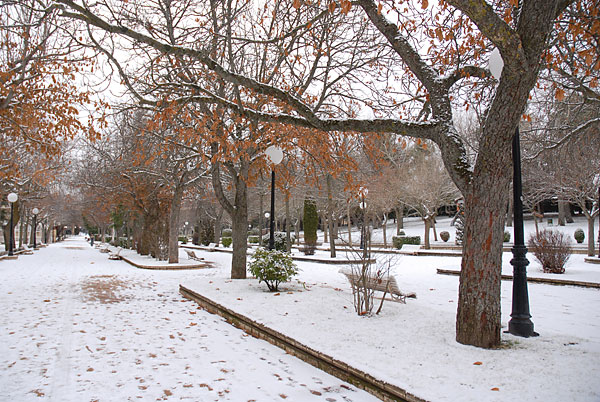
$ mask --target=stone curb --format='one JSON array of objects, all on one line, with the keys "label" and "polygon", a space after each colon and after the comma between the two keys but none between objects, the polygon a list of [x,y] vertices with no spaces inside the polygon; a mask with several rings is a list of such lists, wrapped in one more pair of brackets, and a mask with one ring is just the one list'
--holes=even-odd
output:
[{"label": "stone curb", "polygon": [[[560,286],[575,286],[579,287],[600,289],[600,283],[582,281],[566,280],[558,279],[544,278],[528,277],[526,282],[548,284]],[[437,273],[445,275],[459,276],[461,271],[442,269],[437,269]],[[507,275],[503,274],[501,277],[502,280],[511,280],[513,279],[512,275]]]},{"label": "stone curb", "polygon": [[285,335],[215,302],[210,299],[180,285],[180,293],[185,297],[196,302],[208,312],[222,316],[228,322],[255,337],[266,341],[276,346],[310,364],[336,377],[370,393],[384,401],[424,402],[424,400],[394,385],[385,382],[347,364],[311,348]]}]

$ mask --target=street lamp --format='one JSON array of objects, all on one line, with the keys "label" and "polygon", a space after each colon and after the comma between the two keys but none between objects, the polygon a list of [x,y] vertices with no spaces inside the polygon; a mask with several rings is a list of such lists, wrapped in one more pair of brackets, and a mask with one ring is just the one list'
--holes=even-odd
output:
[{"label": "street lamp", "polygon": [[[510,262],[513,268],[512,309],[511,318],[508,324],[508,332],[516,336],[529,337],[538,335],[534,330],[534,325],[531,319],[529,304],[527,282],[527,273],[526,268],[529,263],[526,257],[527,249],[524,243],[521,166],[519,131],[519,127],[517,126],[512,142],[513,176],[514,244],[512,248],[513,257]],[[500,79],[504,63],[498,49],[494,49],[490,55],[489,64],[489,69],[496,80]]]},{"label": "street lamp", "polygon": [[11,206],[10,219],[10,226],[9,243],[8,256],[13,256],[14,254],[13,250],[14,238],[14,225],[13,221],[14,209],[14,203],[18,200],[18,196],[15,192],[8,194],[7,198]]},{"label": "street lamp", "polygon": [[275,197],[275,173],[274,166],[278,164],[282,161],[283,157],[283,151],[278,147],[273,145],[268,147],[265,151],[265,153],[270,160],[273,165],[271,179],[271,201],[270,224],[270,234],[268,247],[269,251],[274,249],[274,233]]},{"label": "street lamp", "polygon": [[37,247],[36,241],[37,221],[37,214],[39,213],[39,209],[38,208],[34,208],[32,211],[33,215],[33,248],[36,249]]}]

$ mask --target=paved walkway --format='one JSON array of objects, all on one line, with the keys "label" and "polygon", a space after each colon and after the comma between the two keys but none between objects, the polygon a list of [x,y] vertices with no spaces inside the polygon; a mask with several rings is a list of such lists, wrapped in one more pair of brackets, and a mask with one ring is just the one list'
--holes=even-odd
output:
[{"label": "paved walkway", "polygon": [[288,355],[267,343],[253,338],[226,323],[220,318],[198,309],[196,304],[185,300],[178,293],[178,285],[186,276],[195,275],[195,271],[151,271],[137,269],[122,261],[112,261],[77,236],[15,260],[0,261],[0,300],[3,310],[0,322],[0,401],[54,400],[61,401],[190,400],[268,401],[272,400],[369,401],[375,398]]}]

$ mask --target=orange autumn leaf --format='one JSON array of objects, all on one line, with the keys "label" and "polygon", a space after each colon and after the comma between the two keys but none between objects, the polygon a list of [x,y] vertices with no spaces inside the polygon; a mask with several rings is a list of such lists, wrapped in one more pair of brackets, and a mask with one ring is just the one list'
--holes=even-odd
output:
[{"label": "orange autumn leaf", "polygon": [[480,361],[477,361],[472,364],[474,365],[479,365],[477,366],[484,364]]}]

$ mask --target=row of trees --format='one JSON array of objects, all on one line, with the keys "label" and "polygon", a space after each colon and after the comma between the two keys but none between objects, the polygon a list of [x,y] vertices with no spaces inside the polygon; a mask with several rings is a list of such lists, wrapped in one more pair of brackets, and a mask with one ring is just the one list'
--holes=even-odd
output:
[{"label": "row of trees", "polygon": [[[49,21],[60,16],[61,23],[54,26],[87,50],[72,54],[99,54],[115,69],[136,104],[149,110],[137,120],[147,122],[135,129],[162,140],[154,144],[144,136],[127,149],[157,148],[158,153],[131,153],[130,173],[117,185],[133,194],[153,194],[137,207],[144,223],[172,228],[178,208],[176,204],[186,192],[186,183],[209,177],[217,200],[232,219],[234,247],[232,279],[246,276],[247,189],[268,167],[262,153],[270,144],[278,144],[291,156],[302,150],[302,167],[309,178],[322,169],[335,177],[350,171],[356,160],[347,156],[362,142],[366,155],[382,148],[388,135],[395,141],[406,135],[436,144],[449,177],[465,198],[466,218],[457,318],[457,342],[492,348],[500,343],[500,282],[502,242],[510,176],[510,143],[529,100],[530,92],[536,85],[560,98],[573,91],[595,95],[598,71],[598,11],[591,0],[476,1],[452,0],[436,4],[390,0],[287,2],[174,1],[82,2],[74,0],[37,1],[26,4]],[[475,154],[469,138],[461,137],[455,117],[457,111],[471,106],[479,115]],[[498,48],[505,64],[499,83],[490,78],[486,60],[492,48]],[[172,175],[164,181],[145,168],[163,163],[170,164]],[[151,212],[171,203],[168,222],[159,223]],[[429,221],[431,208],[422,208],[424,218]],[[143,182],[139,172],[154,178]],[[178,156],[186,148],[190,155]]]}]

